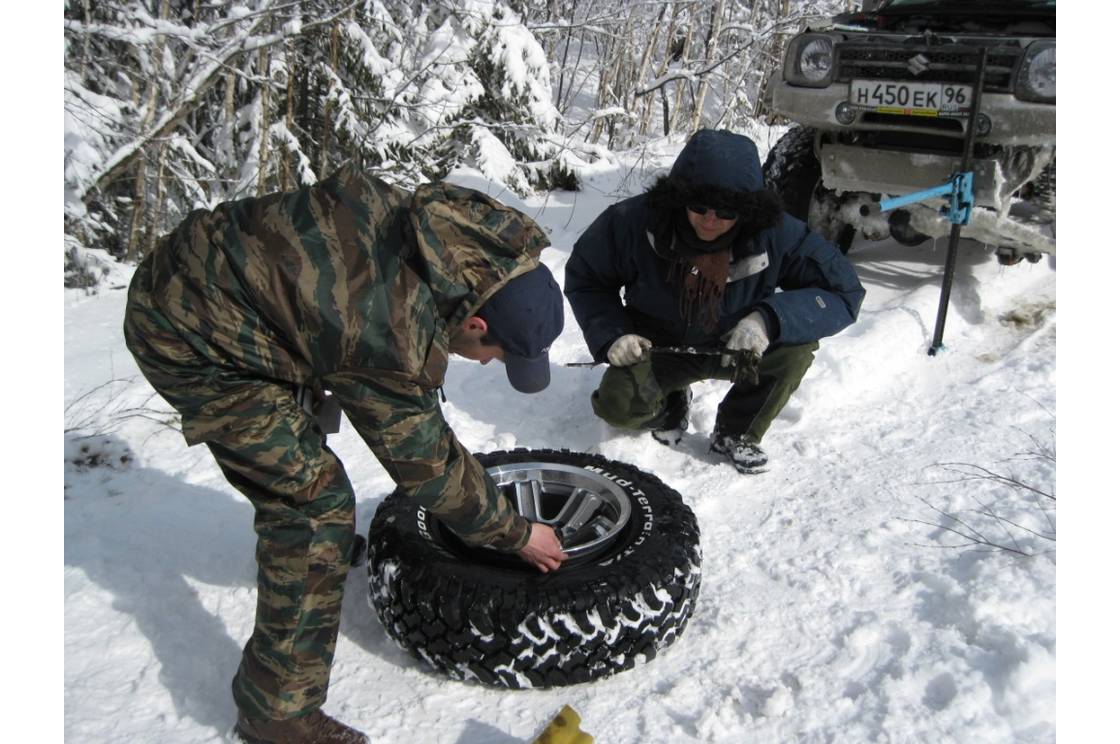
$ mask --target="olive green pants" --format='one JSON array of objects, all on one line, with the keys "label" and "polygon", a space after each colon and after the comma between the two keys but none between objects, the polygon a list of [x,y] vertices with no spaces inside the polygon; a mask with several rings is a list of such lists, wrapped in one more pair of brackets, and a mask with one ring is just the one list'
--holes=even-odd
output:
[{"label": "olive green pants", "polygon": [[296,403],[292,385],[248,376],[205,358],[184,341],[153,300],[148,260],[139,265],[130,289],[124,324],[126,343],[148,381],[182,416],[183,431],[189,444],[206,443],[227,480],[253,504],[258,569],[255,625],[232,685],[236,706],[249,718],[283,719],[310,713],[324,704],[340,621],[344,585],[354,540],[355,495],[339,460],[327,446],[314,418]]},{"label": "olive green pants", "polygon": [[[626,367],[608,367],[598,388],[592,395],[592,408],[598,416],[613,426],[626,429],[656,428],[664,408],[668,394],[685,388],[697,381],[714,379],[731,380],[735,368],[721,366],[720,357],[661,353],[649,355],[639,363]],[[772,422],[784,407],[811,365],[819,343],[813,342],[805,345],[779,346],[768,351],[761,357],[758,386],[745,383],[734,384],[718,408],[715,430],[721,435],[736,436],[744,435],[759,444]]]}]

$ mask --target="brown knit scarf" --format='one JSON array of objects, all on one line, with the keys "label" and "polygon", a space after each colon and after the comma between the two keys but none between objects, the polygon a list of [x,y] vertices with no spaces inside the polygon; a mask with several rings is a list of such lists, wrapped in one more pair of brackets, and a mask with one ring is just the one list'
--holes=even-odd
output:
[{"label": "brown knit scarf", "polygon": [[702,254],[689,258],[683,257],[673,262],[670,271],[670,282],[674,277],[679,279],[683,284],[680,298],[680,313],[689,325],[698,317],[708,331],[714,330],[720,318],[722,299],[729,272],[731,253],[729,248],[715,253]]},{"label": "brown knit scarf", "polygon": [[702,245],[706,251],[693,256],[680,256],[671,263],[668,281],[679,280],[682,284],[679,307],[682,316],[689,325],[697,318],[708,332],[715,329],[720,317],[722,300],[729,273],[731,258],[731,245],[740,230],[738,224],[727,233],[711,243],[705,243],[699,240],[690,226],[686,223],[675,225],[676,239],[694,247]]}]

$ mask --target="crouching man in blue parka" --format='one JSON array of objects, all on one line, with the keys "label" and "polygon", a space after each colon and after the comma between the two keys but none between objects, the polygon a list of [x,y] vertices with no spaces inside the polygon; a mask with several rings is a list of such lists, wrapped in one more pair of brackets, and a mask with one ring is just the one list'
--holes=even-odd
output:
[{"label": "crouching man in blue parka", "polygon": [[[785,212],[775,194],[765,190],[757,148],[749,138],[724,130],[699,130],[688,141],[669,172],[647,192],[612,205],[599,216],[576,243],[566,267],[565,291],[594,359],[611,363],[591,400],[595,413],[614,427],[649,430],[662,444],[677,444],[687,429],[692,382],[709,379],[737,380],[719,406],[710,448],[745,474],[764,471],[768,459],[760,445],[769,426],[788,401],[811,364],[819,339],[836,333],[855,321],[865,292],[851,264],[837,247]],[[757,385],[735,375],[733,363],[747,352],[759,354]],[[725,348],[723,356],[648,352],[651,347]]]}]

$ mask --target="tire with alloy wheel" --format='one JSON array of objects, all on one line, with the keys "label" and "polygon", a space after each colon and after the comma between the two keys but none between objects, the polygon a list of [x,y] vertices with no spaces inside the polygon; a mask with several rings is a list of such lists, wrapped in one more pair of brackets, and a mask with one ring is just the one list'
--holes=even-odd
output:
[{"label": "tire with alloy wheel", "polygon": [[397,490],[380,505],[370,526],[367,559],[370,603],[391,637],[411,654],[452,677],[507,688],[547,687],[587,682],[622,671],[651,658],[678,639],[693,611],[699,593],[701,556],[696,518],[678,493],[650,474],[596,455],[550,450],[518,450],[477,456],[521,515],[557,528],[568,558],[559,570],[543,575],[515,555],[467,546],[423,508]]},{"label": "tire with alloy wheel", "polygon": [[839,201],[836,194],[824,188],[820,163],[814,149],[816,130],[808,127],[793,127],[782,136],[768,154],[763,169],[765,184],[780,196],[785,211],[803,221],[827,239],[834,242],[845,255],[851,246],[855,232],[853,227],[843,222],[839,214]]}]

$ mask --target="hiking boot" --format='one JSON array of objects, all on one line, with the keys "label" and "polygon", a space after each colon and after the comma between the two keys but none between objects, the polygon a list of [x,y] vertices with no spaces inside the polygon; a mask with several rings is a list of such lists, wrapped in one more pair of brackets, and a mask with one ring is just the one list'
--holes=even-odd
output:
[{"label": "hiking boot", "polygon": [[661,415],[657,419],[651,432],[651,436],[660,443],[667,446],[674,446],[680,442],[688,427],[688,417],[692,396],[691,389],[686,387],[682,390],[670,392],[666,397],[665,407]]},{"label": "hiking boot", "polygon": [[368,736],[341,723],[316,709],[310,714],[296,718],[277,720],[248,718],[239,713],[235,731],[242,741],[252,744],[369,744]]},{"label": "hiking boot", "polygon": [[713,433],[710,451],[723,456],[742,474],[756,474],[765,472],[768,458],[757,442],[752,441],[747,435],[728,435]]}]

